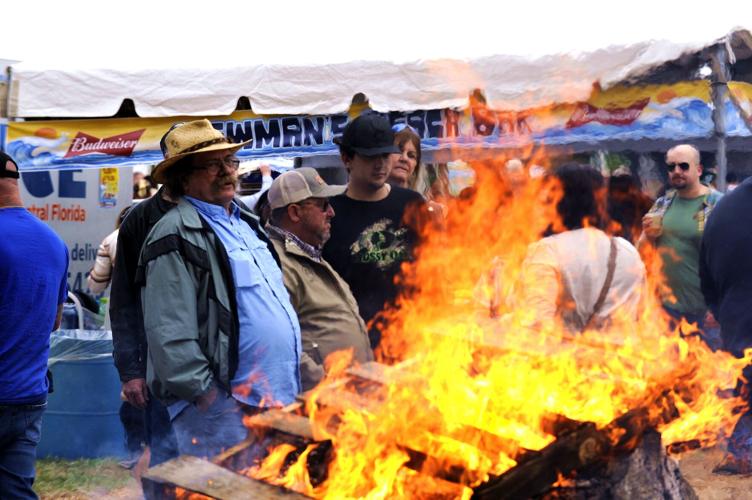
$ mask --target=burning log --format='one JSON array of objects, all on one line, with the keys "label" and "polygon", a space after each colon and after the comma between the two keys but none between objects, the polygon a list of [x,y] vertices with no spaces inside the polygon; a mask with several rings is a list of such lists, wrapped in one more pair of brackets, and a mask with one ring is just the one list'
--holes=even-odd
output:
[{"label": "burning log", "polygon": [[554,487],[541,497],[545,500],[577,499],[581,498],[596,499],[630,500],[636,498],[661,498],[669,500],[697,500],[697,495],[681,474],[677,464],[663,452],[660,433],[649,431],[644,434],[639,446],[628,455],[615,457],[608,461],[606,465],[580,471],[575,481],[566,481]]},{"label": "burning log", "polygon": [[308,454],[307,466],[311,483],[315,486],[326,480],[327,466],[331,458],[332,445],[329,440],[319,440],[315,437],[311,423],[309,419],[300,415],[279,409],[271,409],[246,419],[245,423],[252,429],[254,435],[246,440],[216,457],[213,462],[237,471],[247,470],[249,464],[259,461],[261,453],[285,443],[290,445],[294,448],[286,459],[286,462],[292,462],[311,445],[315,445],[314,449]]},{"label": "burning log", "polygon": [[522,463],[495,479],[475,489],[475,497],[481,499],[528,498],[546,491],[558,478],[560,473],[566,474],[590,464],[609,449],[608,438],[591,423],[583,425],[578,429],[561,437],[539,452],[525,458]]},{"label": "burning log", "polygon": [[310,422],[307,418],[288,411],[277,409],[271,409],[247,418],[245,422],[254,432],[245,440],[212,458],[211,462],[236,471],[243,469],[255,461],[262,459],[267,449],[282,443],[287,443],[304,450],[307,445],[316,442]]},{"label": "burning log", "polygon": [[[654,433],[653,429],[673,420],[679,416],[670,391],[665,390],[654,400],[652,405],[632,410],[617,418],[604,428],[599,430],[591,423],[580,424],[577,429],[565,433],[547,447],[527,457],[521,457],[518,465],[496,478],[475,489],[475,497],[482,499],[529,498],[544,494],[563,475],[567,476],[573,473],[582,471],[595,464],[607,462],[614,457],[624,456],[637,449],[646,433]],[[660,447],[660,435],[658,435],[659,455],[665,455]],[[571,428],[573,421],[567,421],[563,428]]]}]

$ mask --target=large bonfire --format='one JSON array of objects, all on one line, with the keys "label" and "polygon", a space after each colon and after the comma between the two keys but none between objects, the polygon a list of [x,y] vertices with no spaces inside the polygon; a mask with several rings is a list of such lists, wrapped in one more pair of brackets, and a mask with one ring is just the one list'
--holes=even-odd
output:
[{"label": "large bonfire", "polygon": [[[395,309],[386,312],[388,321],[378,359],[395,367],[386,384],[362,397],[352,398],[330,393],[344,370],[332,365],[329,375],[307,400],[307,412],[318,440],[331,440],[333,449],[326,480],[314,487],[306,474],[306,459],[317,445],[311,445],[290,468],[283,465],[293,446],[281,445],[248,474],[317,498],[363,498],[422,497],[436,486],[439,469],[454,467],[461,475],[456,496],[469,497],[471,488],[515,466],[520,450],[540,450],[555,440],[549,424],[552,417],[595,423],[600,429],[636,407],[662,412],[660,401],[670,398],[679,417],[659,426],[665,445],[691,441],[706,447],[729,435],[737,419],[741,400],[727,396],[752,353],[740,361],[722,352],[713,352],[697,337],[670,330],[656,294],[647,292],[639,320],[618,318],[606,329],[573,334],[557,321],[540,321],[534,310],[517,300],[515,290],[527,249],[555,219],[556,189],[542,179],[532,179],[513,191],[503,172],[504,158],[474,163],[476,186],[473,196],[451,200],[442,227],[426,227],[416,261],[403,269],[404,293]],[[655,258],[646,254],[650,292],[661,286]],[[432,459],[418,468],[405,466],[414,458],[409,450],[420,450]],[[329,361],[346,367],[347,358]],[[542,153],[532,162],[546,164]],[[581,258],[588,259],[588,248],[582,248]],[[684,333],[691,332],[691,325],[684,325]]]}]

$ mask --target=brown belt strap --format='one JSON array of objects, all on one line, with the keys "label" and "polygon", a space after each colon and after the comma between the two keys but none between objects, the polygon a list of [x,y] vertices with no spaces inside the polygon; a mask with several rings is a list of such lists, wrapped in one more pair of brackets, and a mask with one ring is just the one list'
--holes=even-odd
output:
[{"label": "brown belt strap", "polygon": [[583,331],[587,330],[591,325],[592,321],[603,305],[606,299],[609,290],[613,281],[616,264],[617,248],[615,238],[611,237],[610,240],[610,249],[607,273],[606,278],[597,300],[589,317],[582,330]]}]

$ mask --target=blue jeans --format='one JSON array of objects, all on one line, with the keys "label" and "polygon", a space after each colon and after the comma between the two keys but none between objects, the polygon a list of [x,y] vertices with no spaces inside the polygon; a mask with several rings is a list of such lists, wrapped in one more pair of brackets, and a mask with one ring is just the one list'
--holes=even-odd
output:
[{"label": "blue jeans", "polygon": [[120,420],[125,432],[125,443],[126,451],[130,454],[141,453],[143,444],[148,443],[146,433],[144,411],[132,405],[126,401],[122,401],[119,412]]},{"label": "blue jeans", "polygon": [[36,449],[41,437],[42,416],[46,407],[46,403],[37,405],[0,406],[0,499],[34,499],[38,498],[32,488],[35,477],[35,472]]},{"label": "blue jeans", "polygon": [[[150,391],[146,408],[144,412],[144,418],[146,433],[146,441],[150,448],[150,458],[149,467],[153,467],[174,458],[178,457],[179,453],[176,438],[167,409]],[[162,485],[148,481],[142,479],[142,489],[145,499],[149,500],[162,498]]]},{"label": "blue jeans", "polygon": [[151,456],[149,466],[152,467],[177,457],[179,453],[176,439],[167,409],[156,397],[149,393],[149,400],[145,412],[145,418],[147,441],[150,447]]},{"label": "blue jeans", "polygon": [[202,412],[193,404],[187,406],[174,417],[172,424],[177,441],[178,449],[181,455],[190,455],[205,458],[210,458],[235,445],[247,438],[248,432],[242,421],[244,415],[242,404],[219,389],[215,400],[206,411]]}]

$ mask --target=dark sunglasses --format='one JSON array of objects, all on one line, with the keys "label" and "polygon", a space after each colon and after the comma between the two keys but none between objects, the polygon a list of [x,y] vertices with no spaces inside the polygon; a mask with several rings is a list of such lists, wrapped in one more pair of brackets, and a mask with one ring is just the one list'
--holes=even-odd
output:
[{"label": "dark sunglasses", "polygon": [[678,163],[667,163],[666,166],[667,170],[670,172],[674,171],[677,166],[681,168],[681,170],[686,171],[688,171],[690,167],[690,164],[686,162],[682,162]]},{"label": "dark sunglasses", "polygon": [[323,212],[327,212],[330,206],[331,206],[328,199],[324,199],[322,200],[304,200],[303,202],[299,203],[300,205],[307,204],[313,205],[317,207]]}]

